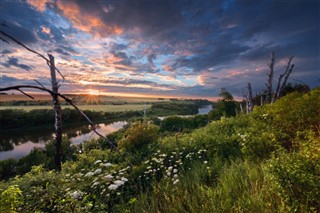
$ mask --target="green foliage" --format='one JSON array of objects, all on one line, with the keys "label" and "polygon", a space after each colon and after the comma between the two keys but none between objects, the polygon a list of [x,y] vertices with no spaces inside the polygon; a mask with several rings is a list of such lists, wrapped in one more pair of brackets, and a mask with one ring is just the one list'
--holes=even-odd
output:
[{"label": "green foliage", "polygon": [[221,88],[221,90],[219,96],[222,97],[216,104],[215,102],[214,108],[209,114],[208,116],[210,120],[219,120],[222,116],[227,117],[232,117],[236,115],[237,104],[236,103],[233,98],[233,97],[230,92],[225,89],[226,88]]},{"label": "green foliage", "polygon": [[198,108],[199,106],[197,103],[189,101],[179,101],[175,100],[177,101],[166,102],[162,102],[154,103],[148,111],[148,115],[155,115],[160,116],[171,115],[175,114],[176,115],[190,115],[195,114],[198,112]]},{"label": "green foliage", "polygon": [[[158,127],[150,123],[137,121],[124,132],[125,138],[118,145],[126,150],[123,158],[112,150],[107,149],[103,150],[99,140],[93,140],[84,153],[75,155],[73,159],[67,158],[60,173],[45,170],[43,166],[36,166],[27,174],[0,183],[0,194],[13,185],[22,191],[22,196],[16,193],[17,202],[5,201],[7,196],[0,197],[7,209],[14,203],[14,210],[28,212],[320,212],[320,126],[319,118],[320,90],[316,89],[304,95],[293,93],[279,100],[274,104],[258,107],[250,115],[240,115],[215,121],[190,133],[182,132],[158,139]],[[185,129],[196,126],[195,120],[187,118],[187,122],[177,117],[166,123],[167,127],[179,124]],[[122,138],[122,133],[111,135],[111,138],[117,140]],[[38,158],[31,159],[46,162],[39,153]],[[202,123],[205,119],[201,117],[198,123]],[[117,183],[122,183],[118,186],[113,186]]]},{"label": "green foliage", "polygon": [[125,138],[121,141],[119,145],[129,151],[137,151],[146,146],[147,144],[156,142],[158,138],[158,132],[159,128],[155,125],[151,123],[142,122],[138,121],[138,122],[133,123],[130,127],[125,133]]},{"label": "green foliage", "polygon": [[269,169],[273,176],[273,180],[281,196],[287,205],[286,207],[289,212],[320,212],[320,138],[311,133],[308,139],[299,141],[299,151],[290,152],[282,151],[278,152],[269,162]]},{"label": "green foliage", "polygon": [[0,180],[3,179],[8,179],[6,178],[11,177],[15,175],[16,173],[15,169],[17,162],[15,159],[10,159],[6,160],[0,161]]},{"label": "green foliage", "polygon": [[5,212],[12,213],[17,211],[17,207],[18,205],[21,201],[22,191],[19,189],[17,185],[14,185],[10,186],[5,190],[1,193],[0,200],[0,210],[1,212]]}]

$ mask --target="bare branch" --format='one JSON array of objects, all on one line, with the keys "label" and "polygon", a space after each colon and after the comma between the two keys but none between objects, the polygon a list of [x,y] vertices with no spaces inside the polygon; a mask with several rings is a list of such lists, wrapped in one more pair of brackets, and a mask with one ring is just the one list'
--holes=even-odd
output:
[{"label": "bare branch", "polygon": [[292,71],[291,64],[293,57],[294,56],[291,56],[288,61],[285,71],[283,74],[280,74],[276,90],[273,96],[272,103],[277,99],[279,98],[280,94],[282,91],[285,85],[280,87],[282,80],[283,77],[286,76],[288,77],[285,77],[285,81],[284,81],[286,85],[286,83],[287,79]]},{"label": "bare branch", "polygon": [[40,82],[35,79],[34,80],[35,82],[39,84],[42,88],[45,88]]},{"label": "bare branch", "polygon": [[30,95],[19,89],[17,89],[17,90],[28,97],[32,99],[34,99],[34,97]]},{"label": "bare branch", "polygon": [[[123,158],[124,158],[119,149],[106,137],[101,134],[97,131],[96,126],[86,114],[74,104],[72,100],[65,96],[59,93],[56,93],[49,89],[42,87],[30,85],[18,85],[9,87],[1,88],[0,87],[0,92],[12,90],[17,90],[21,92],[21,88],[26,88],[35,89],[47,92],[51,95],[56,95],[62,98],[63,99],[76,109],[89,123],[92,127],[92,129],[96,134],[102,138],[109,144],[111,148],[116,150],[119,155]],[[130,161],[129,164],[131,164]]]},{"label": "bare branch", "polygon": [[[50,66],[50,60],[43,55],[36,51],[28,47],[24,44],[12,36],[4,32],[5,31],[0,30],[0,33],[9,38],[13,41],[19,45],[23,47],[29,51],[37,55],[42,58],[47,62],[48,66]],[[55,69],[60,75],[63,79],[64,81],[65,79],[65,78],[60,71],[56,67]],[[8,43],[7,41],[0,37],[1,40],[3,40]]]},{"label": "bare branch", "polygon": [[275,54],[276,53],[272,52],[271,57],[271,61],[269,65],[268,66],[270,70],[268,73],[268,81],[266,85],[267,86],[267,90],[266,99],[267,103],[270,103],[271,102],[272,92],[272,85],[274,72],[275,60],[276,62]]}]

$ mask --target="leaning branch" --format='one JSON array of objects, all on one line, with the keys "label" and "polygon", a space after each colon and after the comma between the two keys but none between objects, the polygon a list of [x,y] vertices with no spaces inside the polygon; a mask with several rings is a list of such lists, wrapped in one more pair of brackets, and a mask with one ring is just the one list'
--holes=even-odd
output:
[{"label": "leaning branch", "polygon": [[72,100],[65,96],[59,93],[56,93],[51,90],[44,87],[29,85],[18,85],[9,87],[1,88],[0,87],[0,92],[12,90],[17,90],[27,96],[31,98],[34,98],[21,90],[22,89],[35,89],[47,92],[48,93],[51,95],[56,95],[60,97],[70,104],[72,106],[88,121],[91,126],[93,131],[107,142],[108,142],[111,148],[116,150],[121,157],[123,157],[123,156],[117,147],[106,137],[101,134],[97,131],[96,126],[88,116],[80,109],[74,104]]},{"label": "leaning branch", "polygon": [[[11,39],[13,41],[19,45],[23,47],[29,51],[44,59],[50,67],[50,60],[43,55],[36,51],[30,48],[12,36],[1,30],[0,29],[0,33],[6,37]],[[55,69],[60,75],[63,79],[64,81],[65,79],[65,78],[62,74],[59,69],[55,68]],[[3,38],[0,37],[0,40],[5,41],[3,42],[9,43],[8,41]]]}]

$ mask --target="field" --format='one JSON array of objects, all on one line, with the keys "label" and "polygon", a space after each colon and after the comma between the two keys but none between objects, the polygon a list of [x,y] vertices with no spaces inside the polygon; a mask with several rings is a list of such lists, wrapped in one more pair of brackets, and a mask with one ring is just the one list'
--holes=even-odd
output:
[{"label": "field", "polygon": [[[142,103],[148,103],[166,101],[170,100],[167,98],[157,98],[135,97],[126,97],[104,96],[82,95],[66,95],[67,97],[72,98],[77,101],[91,103],[101,103],[99,102],[108,103],[135,103],[137,104]],[[24,95],[16,94],[18,95],[0,95],[0,103],[11,102],[15,102],[20,101],[24,102],[37,101],[50,101],[52,100],[51,96],[47,95],[35,94],[37,95],[32,95],[35,99],[33,100],[29,98]]]},{"label": "field", "polygon": [[[144,109],[144,104],[125,104],[121,105],[78,105],[79,108],[83,110],[99,111],[106,112],[111,112],[132,111],[137,111],[142,110]],[[26,111],[28,111],[36,109],[51,109],[54,107],[50,106],[40,106],[37,105],[33,106],[0,106],[0,110],[9,109],[22,109]],[[62,106],[62,109],[67,108],[74,108],[71,106]],[[151,106],[150,104],[146,104],[145,106],[148,108],[152,107]]]},{"label": "field", "polygon": [[[87,110],[109,112],[134,111],[143,110],[145,105],[148,109],[152,105],[150,104],[158,102],[167,101],[170,99],[155,98],[135,97],[126,97],[104,96],[82,95],[66,95],[73,100],[82,110]],[[35,99],[33,100],[23,95],[16,94],[14,95],[0,95],[0,110],[9,109],[22,109],[28,111],[36,109],[52,109],[51,100],[52,102],[51,96],[47,95],[38,94],[32,95]],[[72,108],[71,106],[67,105],[62,101],[62,108]]]}]

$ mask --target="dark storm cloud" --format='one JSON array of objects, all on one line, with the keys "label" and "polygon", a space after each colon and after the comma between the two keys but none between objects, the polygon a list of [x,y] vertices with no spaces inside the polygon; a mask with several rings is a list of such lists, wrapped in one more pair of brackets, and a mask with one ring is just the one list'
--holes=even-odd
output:
[{"label": "dark storm cloud", "polygon": [[8,68],[12,67],[11,66],[23,69],[27,71],[33,70],[31,69],[33,68],[29,66],[24,64],[20,64],[18,61],[19,61],[18,58],[10,57],[8,61],[2,64],[4,66]]},{"label": "dark storm cloud", "polygon": [[11,77],[10,77],[6,75],[2,75],[0,78],[0,80],[7,83],[12,81],[16,81],[19,79]]},{"label": "dark storm cloud", "polygon": [[3,49],[5,50],[1,51],[1,54],[5,54],[3,55],[13,53],[13,51],[7,49]]}]

